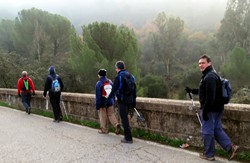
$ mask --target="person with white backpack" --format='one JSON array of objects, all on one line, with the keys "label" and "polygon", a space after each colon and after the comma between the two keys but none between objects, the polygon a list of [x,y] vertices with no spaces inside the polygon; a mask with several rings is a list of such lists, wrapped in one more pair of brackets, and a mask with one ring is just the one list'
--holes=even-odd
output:
[{"label": "person with white backpack", "polygon": [[100,131],[97,133],[103,134],[107,134],[109,133],[108,126],[108,119],[114,127],[115,128],[115,132],[117,135],[120,134],[120,129],[121,131],[120,124],[115,114],[114,106],[115,98],[116,97],[110,95],[113,85],[112,81],[106,77],[107,72],[105,69],[101,69],[98,71],[98,75],[99,79],[96,84],[96,94],[95,92],[96,98],[96,109],[98,112],[99,117],[100,121]]}]

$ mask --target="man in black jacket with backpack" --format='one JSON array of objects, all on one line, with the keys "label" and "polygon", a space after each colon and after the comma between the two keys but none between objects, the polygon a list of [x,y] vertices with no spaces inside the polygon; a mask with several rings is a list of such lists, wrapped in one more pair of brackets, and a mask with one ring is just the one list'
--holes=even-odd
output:
[{"label": "man in black jacket with backpack", "polygon": [[186,86],[187,93],[199,94],[199,98],[201,110],[202,122],[202,135],[204,146],[204,153],[200,153],[200,158],[205,159],[211,161],[215,160],[214,156],[215,154],[215,139],[219,143],[222,148],[230,153],[229,160],[233,159],[239,147],[233,144],[230,139],[224,131],[222,127],[222,123],[221,121],[223,113],[224,108],[224,104],[221,100],[222,92],[221,82],[219,77],[216,72],[213,68],[211,58],[205,55],[204,55],[199,58],[199,66],[200,70],[203,74],[200,82],[199,89],[192,89]]},{"label": "man in black jacket with backpack", "polygon": [[117,61],[115,65],[117,75],[114,80],[114,85],[112,90],[111,95],[115,94],[117,98],[118,104],[119,113],[122,121],[122,123],[124,130],[124,138],[120,141],[123,143],[133,143],[133,141],[130,127],[128,118],[129,110],[135,107],[136,101],[136,88],[135,79],[133,75],[126,71],[125,67],[125,63],[122,61]]},{"label": "man in black jacket with backpack", "polygon": [[48,90],[49,92],[50,103],[51,103],[54,115],[54,122],[59,122],[61,121],[63,116],[62,117],[61,107],[60,109],[61,91],[63,90],[64,86],[62,81],[60,77],[56,73],[54,66],[50,66],[49,71],[50,74],[48,76],[46,80],[44,89],[43,96],[46,97],[47,93]]}]

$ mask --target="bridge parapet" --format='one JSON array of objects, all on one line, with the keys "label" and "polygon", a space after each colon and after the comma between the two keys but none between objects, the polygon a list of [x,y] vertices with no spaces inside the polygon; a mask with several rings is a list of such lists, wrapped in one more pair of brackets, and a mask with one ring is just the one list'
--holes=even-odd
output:
[{"label": "bridge parapet", "polygon": [[[161,134],[162,136],[166,136],[173,139],[178,139],[185,140],[190,136],[193,138],[188,143],[194,146],[202,146],[200,126],[194,110],[190,110],[188,109],[192,102],[185,100],[177,100],[137,97],[137,109],[142,114],[146,121],[146,127],[142,127],[138,125],[136,113],[131,120],[131,126],[137,128],[141,128],[148,132]],[[246,149],[250,149],[250,105],[242,104],[233,104],[231,103],[226,105],[223,117],[223,127],[234,143],[238,144]],[[98,122],[98,116],[95,107],[95,95],[91,94],[69,93],[63,91],[63,100],[64,100],[68,115],[80,120],[89,120]],[[8,89],[0,88],[0,100],[6,102],[11,105],[17,106],[18,108],[22,109],[21,101],[17,94],[15,89]],[[46,100],[42,96],[42,91],[36,91],[36,96],[34,96],[31,102],[32,108],[46,110]],[[199,110],[199,103],[195,100],[196,109]],[[49,103],[48,111],[51,111],[51,107]]]}]

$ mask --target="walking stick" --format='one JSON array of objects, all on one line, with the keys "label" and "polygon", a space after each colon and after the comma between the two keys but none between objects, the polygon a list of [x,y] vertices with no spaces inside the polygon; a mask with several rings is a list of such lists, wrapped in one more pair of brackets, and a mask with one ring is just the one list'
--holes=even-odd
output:
[{"label": "walking stick", "polygon": [[135,107],[134,109],[141,123],[142,127],[145,127],[146,125],[145,120],[140,114]]},{"label": "walking stick", "polygon": [[[198,119],[201,126],[202,126],[201,120],[198,112],[196,108],[195,109],[196,115]],[[191,93],[188,93],[192,103],[191,109],[193,107],[195,107],[195,106]]]},{"label": "walking stick", "polygon": [[63,96],[61,94],[61,99],[60,97],[62,104],[63,108],[67,119],[69,119],[67,113],[64,101],[63,100]]}]

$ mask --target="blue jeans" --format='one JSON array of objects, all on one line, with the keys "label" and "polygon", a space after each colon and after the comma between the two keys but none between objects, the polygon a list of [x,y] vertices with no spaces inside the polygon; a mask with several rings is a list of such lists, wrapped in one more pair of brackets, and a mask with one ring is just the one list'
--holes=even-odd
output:
[{"label": "blue jeans", "polygon": [[21,92],[22,103],[25,108],[25,109],[27,112],[29,107],[30,108],[31,94],[31,92],[25,93],[27,92]]},{"label": "blue jeans", "polygon": [[215,154],[215,140],[217,141],[224,150],[229,151],[231,150],[231,147],[232,143],[230,139],[226,133],[224,131],[222,127],[222,123],[221,121],[223,113],[223,111],[219,112],[209,112],[208,115],[209,119],[208,121],[204,121],[202,118],[202,135],[205,151],[205,155],[208,157],[213,157]]},{"label": "blue jeans", "polygon": [[128,141],[132,141],[132,136],[130,127],[128,118],[129,108],[130,110],[130,105],[129,105],[122,103],[118,103],[118,106],[121,119],[124,130],[124,135],[126,140]]}]

